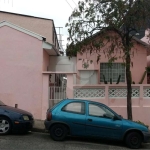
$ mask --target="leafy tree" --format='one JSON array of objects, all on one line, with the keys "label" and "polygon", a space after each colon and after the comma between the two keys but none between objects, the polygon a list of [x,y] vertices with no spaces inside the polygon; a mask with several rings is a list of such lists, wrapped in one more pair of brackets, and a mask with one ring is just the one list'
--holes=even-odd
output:
[{"label": "leafy tree", "polygon": [[137,41],[135,36],[141,29],[145,29],[149,27],[150,9],[150,4],[149,0],[87,0],[83,1],[79,1],[78,6],[72,13],[67,24],[69,35],[68,39],[69,43],[67,47],[67,54],[69,57],[76,56],[77,52],[84,53],[84,52],[97,53],[97,63],[100,60],[102,51],[107,58],[110,63],[111,63],[118,59],[118,53],[120,54],[119,56],[123,61],[125,65],[126,69],[127,93],[127,107],[128,119],[132,120],[132,105],[131,98],[132,92],[131,81],[132,83],[130,68],[133,65],[131,59],[134,55],[135,48],[134,46]]}]

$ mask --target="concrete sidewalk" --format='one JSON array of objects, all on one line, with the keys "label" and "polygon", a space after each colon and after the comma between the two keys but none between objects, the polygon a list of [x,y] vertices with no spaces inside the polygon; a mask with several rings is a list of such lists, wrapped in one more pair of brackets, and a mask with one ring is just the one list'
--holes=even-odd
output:
[{"label": "concrete sidewalk", "polygon": [[34,120],[34,125],[32,131],[39,132],[45,132],[43,133],[48,132],[45,128],[44,124],[44,120]]}]

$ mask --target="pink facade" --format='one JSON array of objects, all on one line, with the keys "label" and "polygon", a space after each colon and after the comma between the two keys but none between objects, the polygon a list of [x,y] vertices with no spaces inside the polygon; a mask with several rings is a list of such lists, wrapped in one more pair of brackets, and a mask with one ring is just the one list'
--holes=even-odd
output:
[{"label": "pink facade", "polygon": [[[70,60],[65,57],[58,57],[56,51],[56,47],[53,47],[55,43],[53,40],[52,21],[36,18],[20,16],[13,14],[9,14],[1,12],[0,20],[7,18],[6,20],[25,28],[23,31],[19,30],[20,27],[13,28],[10,26],[0,26],[0,75],[0,100],[9,105],[14,107],[17,103],[19,108],[29,111],[34,115],[35,119],[39,119],[44,120],[45,118],[47,109],[54,104],[50,98],[50,95],[58,94],[59,95],[54,96],[58,101],[63,99],[56,97],[63,94],[59,86],[55,94],[54,91],[50,94],[50,88],[49,79],[50,75],[61,74],[66,74],[67,83],[66,92],[66,98],[88,99],[91,100],[101,102],[109,106],[119,114],[126,118],[127,117],[126,104],[126,81],[118,84],[115,83],[107,85],[100,81],[100,64],[108,62],[108,60],[102,53],[99,63],[96,62],[97,54],[84,53],[83,55],[77,54],[77,57]],[[144,78],[143,84],[139,84],[147,66],[147,50],[142,44],[138,43],[135,46],[136,50],[132,59],[133,67],[131,66],[132,80],[136,83],[131,86],[134,90],[132,98],[133,114],[133,119],[142,121],[150,126],[150,87],[147,83],[147,77]],[[89,63],[89,67],[87,69],[83,68],[83,60],[93,60],[92,64]],[[42,24],[37,26],[30,26],[35,21],[42,21]],[[41,34],[46,37],[48,37],[45,42],[40,35],[36,34]],[[86,76],[86,72],[92,71],[91,76]],[[122,63],[122,59],[118,59],[116,63]],[[25,31],[27,29],[36,33],[30,33],[30,31]],[[47,29],[43,27],[47,25]],[[92,80],[91,84],[88,80]],[[54,86],[55,81],[54,79],[53,84]],[[96,71],[96,75],[92,75],[95,73]]]},{"label": "pink facade", "polygon": [[[11,13],[0,11],[0,22],[5,21],[15,24],[26,29],[41,35],[45,37],[46,37],[46,41],[50,43],[55,45],[55,44],[59,42],[55,41],[57,40],[57,35],[55,29],[54,24],[52,19],[48,19],[36,17],[24,15]],[[57,47],[58,45],[58,44],[56,45]]]},{"label": "pink facade", "polygon": [[36,119],[41,119],[42,109],[42,95],[43,77],[42,73],[43,69],[43,57],[42,41],[34,37],[32,37],[26,34],[6,26],[4,26],[0,28],[0,63],[0,72],[1,70],[0,77],[0,99],[5,103],[11,106],[15,106],[15,104],[18,104],[18,107],[29,111],[33,114]]},{"label": "pink facade", "polygon": [[[87,99],[103,103],[110,107],[119,114],[123,116],[125,118],[127,118],[127,110],[126,89],[126,81],[120,83],[116,85],[116,83],[110,84],[108,81],[108,84],[104,84],[104,82],[100,82],[100,64],[103,63],[107,63],[108,61],[107,57],[106,57],[102,54],[101,53],[101,58],[99,62],[98,63],[96,62],[97,58],[97,54],[96,53],[91,55],[90,53],[86,53],[82,54],[82,56],[79,52],[77,55],[77,83],[73,86],[74,92],[75,90],[74,98],[81,99]],[[134,122],[139,120],[150,126],[150,121],[149,117],[150,113],[150,95],[149,93],[150,87],[147,83],[147,77],[146,75],[143,81],[143,85],[139,84],[147,66],[147,50],[145,46],[144,45],[137,42],[135,46],[135,50],[133,59],[132,57],[133,67],[131,67],[132,79],[135,83],[136,84],[132,84],[133,93],[132,98],[133,118]],[[96,84],[87,84],[83,82],[85,84],[82,84],[81,80],[83,80],[84,76],[81,77],[82,70],[83,71],[87,71],[85,72],[91,71],[91,80],[95,80],[94,79],[95,76],[93,76],[94,72],[97,72],[97,77],[96,75],[97,80]],[[86,60],[91,60],[94,62],[90,64],[88,68],[83,68],[83,59],[86,63]],[[123,63],[122,59],[118,59],[115,63]],[[86,81],[86,76],[85,79]]]},{"label": "pink facade", "polygon": [[[98,72],[98,77],[97,75],[98,80],[97,84],[103,84],[102,82],[100,83],[100,63],[106,63],[108,62],[108,58],[102,53],[101,52],[101,57],[99,62],[97,64],[97,53],[89,54],[91,53],[85,53],[81,55],[79,52],[77,55],[77,75],[80,79],[80,71],[86,70],[84,71],[93,70],[94,70]],[[131,66],[132,77],[132,81],[134,81],[137,85],[140,82],[143,75],[147,66],[147,50],[144,46],[140,44],[136,44],[135,47],[134,54],[133,58],[131,55],[131,58],[133,63],[133,67]],[[93,62],[94,63],[89,63],[89,67],[86,69],[87,68],[83,68],[83,60],[92,60]],[[119,59],[120,54],[118,54],[118,60],[114,61],[117,63],[121,63],[124,61],[121,59]],[[147,78],[146,76],[142,84],[146,84],[147,82]],[[79,79],[77,83],[80,84]],[[125,84],[126,84],[126,82],[122,83]]]}]

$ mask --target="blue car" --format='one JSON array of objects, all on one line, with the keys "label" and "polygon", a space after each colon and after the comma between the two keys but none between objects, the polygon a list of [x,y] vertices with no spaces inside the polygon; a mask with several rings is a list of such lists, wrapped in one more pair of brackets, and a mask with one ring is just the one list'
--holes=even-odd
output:
[{"label": "blue car", "polygon": [[12,131],[22,131],[20,132],[24,133],[32,129],[34,121],[32,114],[26,111],[16,108],[5,105],[1,100],[0,103],[0,135],[4,135],[8,134]]},{"label": "blue car", "polygon": [[128,147],[133,148],[139,148],[142,142],[147,142],[150,138],[150,132],[146,126],[139,124],[129,120],[124,119],[107,106],[101,103],[86,100],[66,99],[67,100],[63,100],[47,111],[47,117],[44,123],[47,130],[49,130],[52,139],[57,141],[61,141],[65,139],[67,135],[74,136],[94,137],[101,138],[112,139],[124,141],[127,145]]}]

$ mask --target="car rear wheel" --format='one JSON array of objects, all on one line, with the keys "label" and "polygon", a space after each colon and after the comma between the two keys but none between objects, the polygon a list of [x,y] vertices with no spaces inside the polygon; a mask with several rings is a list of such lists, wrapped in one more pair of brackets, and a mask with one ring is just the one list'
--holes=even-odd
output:
[{"label": "car rear wheel", "polygon": [[12,126],[11,128],[11,123],[9,119],[4,117],[0,117],[0,135],[5,135],[9,133],[10,133]]},{"label": "car rear wheel", "polygon": [[50,129],[50,135],[53,140],[58,141],[63,141],[66,137],[68,133],[68,131],[67,127],[61,124],[55,124],[57,125],[53,125]]},{"label": "car rear wheel", "polygon": [[125,140],[128,147],[135,149],[140,147],[142,142],[142,138],[140,134],[136,132],[132,132],[130,133],[126,136],[126,140]]}]

